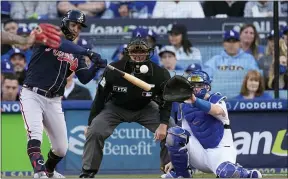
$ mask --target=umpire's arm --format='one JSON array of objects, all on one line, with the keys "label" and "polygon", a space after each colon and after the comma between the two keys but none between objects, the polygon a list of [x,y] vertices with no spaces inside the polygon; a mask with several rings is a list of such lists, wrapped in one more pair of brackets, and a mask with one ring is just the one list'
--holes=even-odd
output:
[{"label": "umpire's arm", "polygon": [[103,74],[103,76],[99,83],[98,82],[98,87],[96,95],[93,101],[89,117],[88,121],[88,125],[90,125],[93,119],[101,112],[104,107],[105,103],[107,100],[111,91],[111,85],[108,83],[107,78],[107,70],[105,70]]},{"label": "umpire's arm", "polygon": [[168,127],[169,123],[170,116],[171,114],[172,102],[168,102],[163,99],[163,93],[166,82],[171,78],[170,75],[170,74],[165,68],[164,73],[164,77],[163,82],[161,86],[161,93],[159,94],[160,100],[159,108],[160,114],[160,123],[162,124],[166,124]]}]

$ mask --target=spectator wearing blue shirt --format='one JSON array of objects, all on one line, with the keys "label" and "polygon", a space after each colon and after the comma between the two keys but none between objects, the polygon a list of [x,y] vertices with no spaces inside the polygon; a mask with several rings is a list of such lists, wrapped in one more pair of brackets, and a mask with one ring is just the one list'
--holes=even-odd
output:
[{"label": "spectator wearing blue shirt", "polygon": [[14,73],[13,66],[10,61],[5,61],[1,60],[1,86],[3,81],[4,81],[4,76],[8,74],[12,74]]},{"label": "spectator wearing blue shirt", "polygon": [[249,54],[244,52],[240,47],[239,38],[239,33],[233,30],[229,30],[224,33],[224,40],[223,45],[224,49],[221,53],[221,54],[213,56],[213,57],[204,64],[204,70],[208,73],[211,78],[213,78],[213,74],[217,71],[237,71],[246,70],[246,71],[254,69],[259,70],[257,63],[253,56]]},{"label": "spectator wearing blue shirt", "polygon": [[263,46],[259,45],[260,41],[259,35],[257,31],[255,26],[252,24],[246,24],[242,26],[240,30],[240,44],[242,49],[246,52],[254,56],[255,59],[257,60],[264,56],[265,49]]},{"label": "spectator wearing blue shirt", "polygon": [[161,64],[161,66],[169,71],[180,70],[184,70],[181,67],[177,66],[177,62],[176,53],[173,47],[169,46],[165,46],[162,48],[161,49],[159,53]]},{"label": "spectator wearing blue shirt", "polygon": [[264,79],[259,72],[255,70],[250,70],[246,75],[242,84],[241,91],[239,95],[234,98],[235,99],[241,100],[244,99],[250,100],[257,99],[264,99],[262,100],[268,99],[272,99],[272,98],[269,94],[264,91],[265,89]]}]

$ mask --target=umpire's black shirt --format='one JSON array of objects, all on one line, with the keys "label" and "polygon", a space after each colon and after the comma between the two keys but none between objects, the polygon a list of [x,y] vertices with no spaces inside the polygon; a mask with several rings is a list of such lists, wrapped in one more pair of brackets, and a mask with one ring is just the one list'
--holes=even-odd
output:
[{"label": "umpire's black shirt", "polygon": [[128,110],[136,111],[142,109],[147,105],[153,100],[157,98],[157,102],[159,106],[160,114],[160,122],[168,125],[171,109],[171,103],[165,102],[162,98],[162,94],[164,87],[166,81],[170,79],[170,75],[167,70],[150,61],[146,64],[150,70],[145,74],[133,74],[133,69],[128,57],[124,57],[122,60],[109,64],[115,67],[130,74],[132,74],[136,77],[146,82],[152,86],[152,89],[148,92],[134,85],[122,77],[117,71],[113,71],[106,69],[101,80],[98,85],[97,93],[93,103],[88,123],[89,126],[93,119],[101,112],[104,107],[105,102],[110,101],[115,105]]}]

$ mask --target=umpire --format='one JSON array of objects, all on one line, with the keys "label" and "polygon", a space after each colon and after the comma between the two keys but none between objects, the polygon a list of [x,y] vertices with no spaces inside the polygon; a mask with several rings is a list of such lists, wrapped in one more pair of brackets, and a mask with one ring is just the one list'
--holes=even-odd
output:
[{"label": "umpire", "polygon": [[[119,61],[111,63],[111,65],[119,69],[135,76],[150,84],[153,88],[147,92],[132,84],[119,75],[115,70],[111,71],[106,68],[106,69],[100,82],[96,96],[93,102],[88,122],[88,127],[85,132],[86,138],[82,160],[82,171],[79,178],[93,178],[98,171],[100,167],[103,155],[104,142],[113,132],[118,125],[123,122],[136,122],[142,125],[154,133],[154,140],[161,140],[161,150],[160,155],[162,168],[165,164],[169,162],[169,156],[165,144],[166,132],[168,127],[171,109],[171,102],[165,102],[162,98],[162,94],[165,82],[170,79],[170,73],[165,69],[160,67],[151,61],[150,60],[150,54],[153,50],[144,39],[138,36],[138,37],[130,42],[125,50],[124,57]],[[148,67],[148,72],[139,68],[145,65]]]}]

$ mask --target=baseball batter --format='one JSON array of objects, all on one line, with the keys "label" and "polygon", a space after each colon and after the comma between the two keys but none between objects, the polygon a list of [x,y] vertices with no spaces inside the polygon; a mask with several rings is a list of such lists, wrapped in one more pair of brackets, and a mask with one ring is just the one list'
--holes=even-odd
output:
[{"label": "baseball batter", "polygon": [[192,177],[191,173],[188,169],[189,165],[206,173],[213,173],[220,178],[263,178],[260,172],[256,170],[248,170],[237,164],[236,161],[237,152],[233,145],[233,141],[228,114],[225,101],[223,100],[227,98],[219,93],[209,94],[211,81],[207,73],[203,71],[194,71],[189,75],[188,80],[193,86],[193,93],[190,99],[180,104],[178,112],[178,119],[182,119],[182,128],[178,126],[169,129],[166,141],[166,145],[170,154],[171,162],[165,166],[166,174],[162,175],[162,178],[176,178],[181,177],[188,178]]},{"label": "baseball batter", "polygon": [[[62,109],[61,100],[64,93],[66,82],[66,78],[74,71],[80,81],[84,84],[88,83],[95,75],[99,68],[104,68],[108,62],[101,59],[100,55],[76,45],[72,42],[79,34],[82,27],[86,27],[85,22],[85,15],[81,11],[75,10],[69,10],[62,19],[61,25],[61,29],[67,40],[63,39],[59,49],[54,49],[42,44],[33,46],[33,54],[29,63],[26,77],[20,95],[20,100],[21,110],[28,136],[27,152],[34,170],[34,178],[63,178],[65,177],[54,170],[57,164],[65,156],[68,146],[67,132],[64,115]],[[44,128],[49,138],[52,146],[48,154],[48,158],[45,163],[40,149],[42,138]],[[93,64],[89,69],[84,61],[86,60],[80,55],[85,55],[89,57]]]}]

